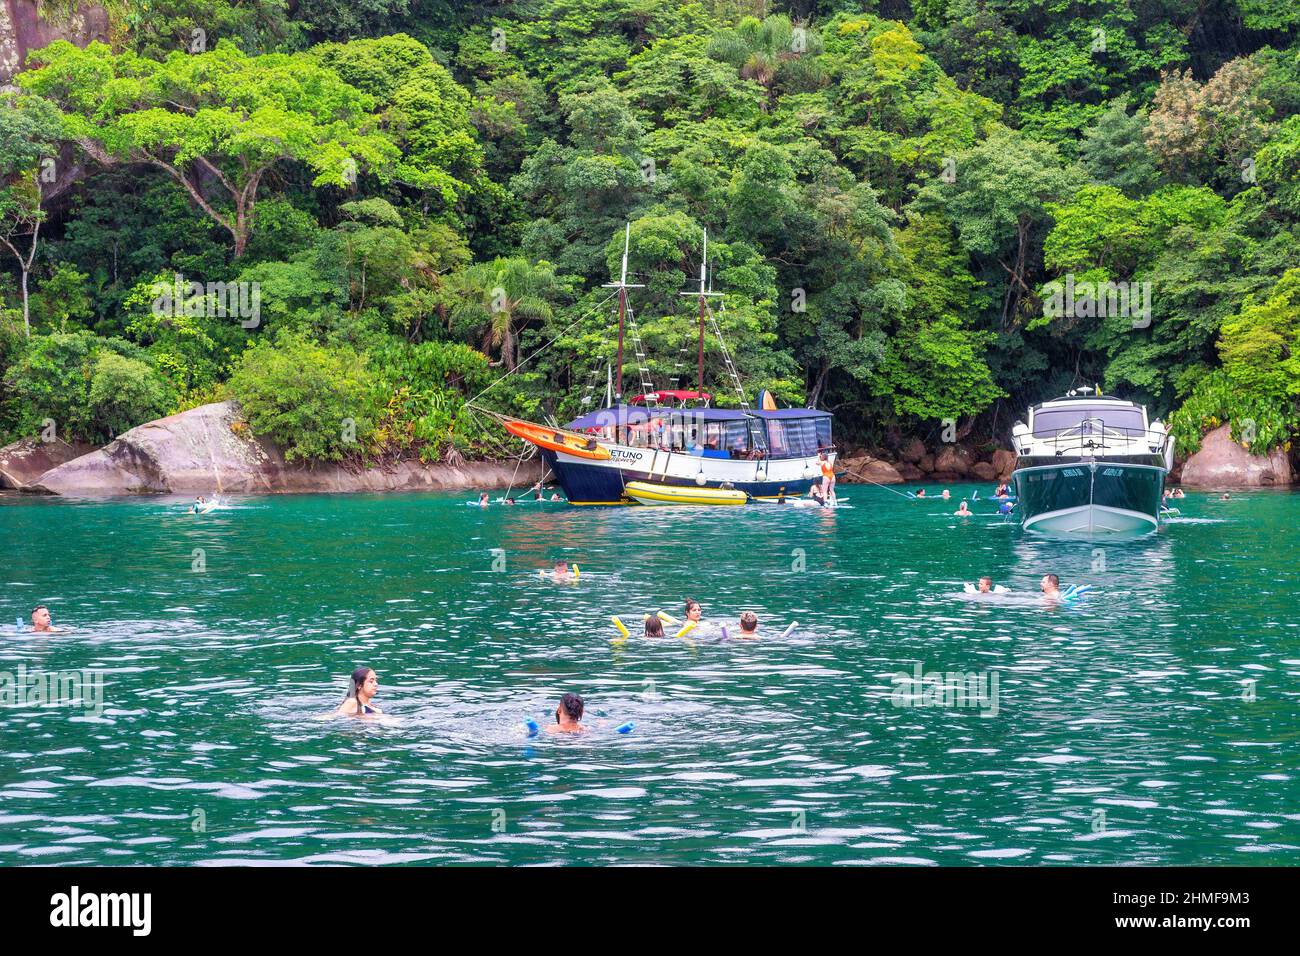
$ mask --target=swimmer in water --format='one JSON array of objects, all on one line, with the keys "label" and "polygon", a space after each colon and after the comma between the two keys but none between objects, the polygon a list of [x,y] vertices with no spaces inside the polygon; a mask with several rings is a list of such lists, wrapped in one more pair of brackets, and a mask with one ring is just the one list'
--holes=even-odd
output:
[{"label": "swimmer in water", "polygon": [[926,493],[924,488],[920,488],[915,494],[915,498],[926,498]]},{"label": "swimmer in water", "polygon": [[550,501],[555,502],[563,501],[559,493],[556,492],[551,495]]},{"label": "swimmer in water", "polygon": [[1044,599],[1049,602],[1060,601],[1062,597],[1059,587],[1059,577],[1054,574],[1045,574],[1040,582],[1040,589],[1044,595]]},{"label": "swimmer in water", "polygon": [[962,500],[959,507],[958,511],[954,512],[954,516],[962,516],[964,517],[973,515],[969,509],[966,500]]},{"label": "swimmer in water", "polygon": [[556,719],[556,725],[546,727],[547,733],[584,733],[588,728],[580,723],[584,712],[584,701],[579,695],[572,693],[565,693],[562,697],[555,713]]},{"label": "swimmer in water", "polygon": [[944,501],[949,500],[951,496],[949,490],[945,488],[942,492],[941,496]]},{"label": "swimmer in water", "polygon": [[993,497],[1004,497],[1009,495],[1009,486],[1007,482],[1004,481],[999,483]]},{"label": "swimmer in water", "polygon": [[382,714],[380,708],[369,703],[378,692],[378,683],[375,670],[363,666],[355,669],[351,674],[347,696],[334,713],[339,716],[360,717]]},{"label": "swimmer in water", "polygon": [[691,598],[687,598],[685,605],[685,616],[687,622],[692,622],[698,625],[702,619],[702,609],[700,603]]},{"label": "swimmer in water", "polygon": [[48,609],[45,605],[38,605],[31,611],[31,619],[32,631],[36,633],[53,633],[60,630],[52,626],[50,613]]},{"label": "swimmer in water", "polygon": [[530,490],[533,492],[535,500],[539,501],[543,500],[543,496],[542,485],[540,481],[536,482]]},{"label": "swimmer in water", "polygon": [[488,492],[484,491],[480,493],[478,501],[478,506],[484,508],[489,507],[489,497]]},{"label": "swimmer in water", "polygon": [[985,576],[980,578],[977,583],[977,589],[978,593],[992,593],[994,587],[991,577]]},{"label": "swimmer in water", "polygon": [[656,615],[650,615],[645,619],[644,630],[644,636],[648,638],[661,638],[665,636],[663,625],[663,621]]},{"label": "swimmer in water", "polygon": [[1184,491],[1180,488],[1176,488],[1171,492],[1171,497],[1179,499],[1186,497]]},{"label": "swimmer in water", "polygon": [[[557,583],[573,583],[576,579],[575,575],[570,571],[566,562],[562,560],[556,560],[552,570],[549,574],[549,577]],[[539,575],[544,578],[548,576],[548,571],[543,570],[539,570]]]},{"label": "swimmer in water", "polygon": [[1230,496],[1231,497],[1229,493],[1225,492],[1226,493],[1223,493],[1220,500],[1230,500]]},{"label": "swimmer in water", "polygon": [[758,637],[758,620],[756,614],[751,611],[745,611],[740,616],[740,632],[738,636],[742,638],[750,639]]},{"label": "swimmer in water", "polygon": [[515,498],[511,497],[506,497],[504,504],[512,506],[516,504]]},{"label": "swimmer in water", "polygon": [[203,496],[197,496],[194,503],[189,510],[189,514],[198,514],[206,504],[206,502]]}]

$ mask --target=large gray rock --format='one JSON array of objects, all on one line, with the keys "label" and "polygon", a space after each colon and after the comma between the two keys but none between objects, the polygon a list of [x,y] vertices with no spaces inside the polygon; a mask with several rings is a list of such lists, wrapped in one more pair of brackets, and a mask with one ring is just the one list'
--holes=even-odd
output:
[{"label": "large gray rock", "polygon": [[995,477],[999,480],[1009,480],[1016,467],[1018,458],[1015,452],[1005,449],[998,449],[993,452],[992,463],[995,473]]},{"label": "large gray rock", "polygon": [[211,494],[257,494],[287,492],[343,492],[469,489],[527,485],[541,478],[543,465],[537,458],[517,468],[515,462],[471,462],[460,467],[405,461],[392,466],[360,467],[349,463],[309,466],[299,463],[287,464],[277,446],[251,436],[234,402],[222,402],[199,407],[133,428],[105,447],[50,470],[39,478],[39,488],[56,494],[98,496],[144,493]]},{"label": "large gray rock", "polygon": [[913,438],[904,447],[899,454],[901,461],[914,465],[918,464],[926,453],[925,445],[918,438]]},{"label": "large gray rock", "polygon": [[51,469],[92,451],[94,446],[82,443],[70,444],[59,439],[47,442],[29,438],[20,440],[0,448],[0,489],[29,490],[43,474]]},{"label": "large gray rock", "polygon": [[51,14],[51,4],[43,5],[36,0],[0,0],[0,84],[8,84],[21,68],[29,51],[46,46],[58,39],[65,39],[83,48],[93,41],[108,43],[110,38],[110,20],[103,6],[94,3],[60,4]]},{"label": "large gray rock", "polygon": [[965,448],[957,445],[945,445],[935,457],[934,472],[960,476],[964,476],[969,473],[972,462],[972,456]]},{"label": "large gray rock", "polygon": [[864,454],[836,462],[844,472],[843,482],[848,483],[861,482],[883,484],[893,484],[902,483],[903,479],[896,468],[887,462],[869,455]]},{"label": "large gray rock", "polygon": [[1206,435],[1202,440],[1200,450],[1187,459],[1181,471],[1181,484],[1191,487],[1209,488],[1230,487],[1264,487],[1287,486],[1294,483],[1294,473],[1286,452],[1280,448],[1276,449],[1267,457],[1254,455],[1233,440],[1230,433],[1230,425],[1225,424]]}]

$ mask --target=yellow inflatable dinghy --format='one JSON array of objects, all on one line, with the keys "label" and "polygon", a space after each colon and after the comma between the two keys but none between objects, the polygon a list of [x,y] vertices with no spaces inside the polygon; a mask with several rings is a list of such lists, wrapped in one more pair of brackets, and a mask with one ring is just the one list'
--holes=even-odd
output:
[{"label": "yellow inflatable dinghy", "polygon": [[748,499],[746,493],[740,490],[687,486],[682,486],[633,481],[625,484],[625,492],[628,497],[644,505],[744,505]]}]

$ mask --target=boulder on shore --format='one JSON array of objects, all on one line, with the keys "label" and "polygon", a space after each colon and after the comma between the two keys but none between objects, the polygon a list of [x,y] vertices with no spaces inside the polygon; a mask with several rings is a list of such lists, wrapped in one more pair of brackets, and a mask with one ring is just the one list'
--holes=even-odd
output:
[{"label": "boulder on shore", "polygon": [[1182,468],[1181,484],[1192,487],[1208,488],[1231,487],[1280,487],[1294,484],[1294,473],[1286,451],[1279,447],[1267,456],[1255,456],[1231,438],[1230,425],[1225,424],[1206,435],[1202,440],[1200,450],[1188,458]]},{"label": "boulder on shore", "polygon": [[0,489],[28,490],[49,470],[90,452],[94,446],[82,443],[70,444],[60,439],[48,441],[26,438],[0,448]]},{"label": "boulder on shore", "polygon": [[921,472],[928,474],[935,470],[935,460],[933,455],[926,453],[915,463]]},{"label": "boulder on shore", "polygon": [[898,463],[894,466],[898,474],[907,482],[919,481],[924,477],[924,473],[915,464],[903,461]]},{"label": "boulder on shore", "polygon": [[251,436],[235,402],[228,401],[201,406],[133,428],[103,448],[54,467],[41,475],[34,489],[62,495],[104,496],[143,493],[203,494],[260,494],[286,492],[346,492],[472,489],[530,485],[541,477],[544,465],[536,458],[517,467],[515,462],[470,462],[460,466],[403,461],[391,466],[361,467],[351,463],[302,464],[286,462],[274,443]]},{"label": "boulder on shore", "polygon": [[994,470],[996,479],[1000,481],[1009,480],[1016,467],[1018,457],[1015,452],[1007,449],[998,449],[993,452],[992,459],[992,466]]},{"label": "boulder on shore", "polygon": [[913,438],[899,453],[900,461],[915,465],[918,464],[926,453],[925,447],[921,440],[917,438]]},{"label": "boulder on shore", "polygon": [[970,474],[975,477],[987,482],[994,481],[997,477],[997,473],[995,468],[991,463],[985,462],[977,462],[970,467]]},{"label": "boulder on shore", "polygon": [[869,455],[862,454],[837,463],[844,471],[843,483],[855,483],[862,482],[884,484],[893,484],[902,483],[904,479],[895,467],[887,462]]},{"label": "boulder on shore", "polygon": [[934,472],[964,476],[969,473],[971,464],[971,454],[964,448],[957,445],[945,445],[935,458],[934,467]]}]

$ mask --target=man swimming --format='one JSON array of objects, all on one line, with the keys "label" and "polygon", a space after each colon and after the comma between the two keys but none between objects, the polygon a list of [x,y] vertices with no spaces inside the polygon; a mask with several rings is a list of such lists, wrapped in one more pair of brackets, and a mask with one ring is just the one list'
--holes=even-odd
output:
[{"label": "man swimming", "polygon": [[744,638],[757,638],[758,622],[756,614],[751,611],[745,611],[740,616],[740,630],[739,637]]},{"label": "man swimming", "polygon": [[[577,580],[576,575],[570,571],[566,562],[562,560],[558,560],[554,562],[553,570],[549,572],[551,579],[558,583],[571,583]],[[543,570],[539,570],[539,575],[544,578],[548,576],[548,571]]]},{"label": "man swimming", "polygon": [[585,707],[583,699],[579,695],[572,693],[565,693],[562,697],[555,713],[556,719],[556,725],[546,727],[547,733],[581,733],[589,729],[580,723]]},{"label": "man swimming", "polygon": [[489,506],[489,497],[487,492],[483,490],[480,494],[477,506],[485,508]]},{"label": "man swimming", "polygon": [[949,490],[945,488],[942,492],[941,497],[945,501],[950,499],[951,495]]},{"label": "man swimming", "polygon": [[33,632],[40,633],[55,633],[58,629],[52,626],[50,613],[46,605],[37,605],[31,613],[31,623]]},{"label": "man swimming", "polygon": [[1045,574],[1040,582],[1040,589],[1044,596],[1045,600],[1050,601],[1060,600],[1062,596],[1059,587],[1059,577],[1054,574]]},{"label": "man swimming", "polygon": [[377,675],[373,669],[363,666],[355,669],[350,677],[348,694],[334,713],[339,716],[362,717],[382,714],[381,709],[369,703],[377,693],[378,689]]},{"label": "man swimming", "polygon": [[985,576],[978,579],[977,586],[978,593],[993,593],[993,583],[991,577]]},{"label": "man swimming", "polygon": [[954,512],[954,516],[961,516],[965,517],[973,515],[971,511],[970,511],[966,500],[962,500],[959,507],[958,511]]}]

